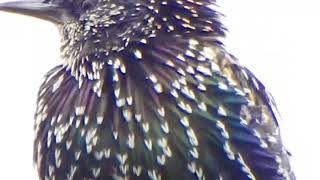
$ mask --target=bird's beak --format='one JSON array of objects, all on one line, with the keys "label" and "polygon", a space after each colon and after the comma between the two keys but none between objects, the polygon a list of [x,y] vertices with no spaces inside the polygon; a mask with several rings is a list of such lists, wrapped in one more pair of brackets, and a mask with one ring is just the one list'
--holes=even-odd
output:
[{"label": "bird's beak", "polygon": [[10,2],[0,3],[0,11],[4,11],[14,13],[31,16],[34,17],[50,21],[59,24],[63,22],[64,16],[66,16],[66,12],[65,8],[60,7],[59,5],[47,3],[43,2],[43,0],[37,0],[35,1],[22,1]]}]

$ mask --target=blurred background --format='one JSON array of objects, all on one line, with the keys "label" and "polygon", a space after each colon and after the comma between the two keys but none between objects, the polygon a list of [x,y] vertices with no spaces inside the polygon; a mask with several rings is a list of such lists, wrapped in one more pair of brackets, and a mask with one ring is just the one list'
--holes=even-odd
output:
[{"label": "blurred background", "polygon": [[[300,1],[296,0],[218,0],[219,11],[226,15],[222,20],[229,31],[224,42],[228,50],[238,58],[240,62],[250,68],[272,93],[275,98],[282,117],[280,122],[282,135],[286,146],[293,155],[291,160],[298,180],[319,180],[318,171],[320,159],[320,118],[318,114],[320,110],[320,72],[319,68],[320,54],[319,46],[320,40],[319,2],[315,0]],[[57,29],[51,24],[37,19],[0,12],[0,144],[0,179],[8,179],[12,180],[23,179],[29,180],[36,179],[32,164],[33,132],[33,117],[37,92],[44,74],[50,69],[61,62],[59,55],[59,39]]]}]

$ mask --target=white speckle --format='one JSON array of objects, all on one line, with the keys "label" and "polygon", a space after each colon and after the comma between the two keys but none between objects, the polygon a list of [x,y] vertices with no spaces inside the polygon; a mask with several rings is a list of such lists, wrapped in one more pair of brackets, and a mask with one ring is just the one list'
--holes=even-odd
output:
[{"label": "white speckle", "polygon": [[157,180],[161,178],[158,178],[158,177],[155,170],[151,170],[153,171],[148,170],[148,175],[151,179],[152,180]]},{"label": "white speckle", "polygon": [[126,98],[127,103],[128,105],[132,105],[133,101],[133,100],[132,96],[130,96]]},{"label": "white speckle", "polygon": [[116,156],[121,165],[125,164],[126,160],[127,160],[128,156],[129,155],[125,154],[120,155],[122,154],[117,154]]},{"label": "white speckle", "polygon": [[129,109],[125,109],[124,111],[123,109],[123,113],[124,119],[128,122],[130,122],[132,118],[132,113]]},{"label": "white speckle", "polygon": [[275,159],[278,164],[281,164],[282,162],[282,161],[281,157],[277,155],[275,158]]},{"label": "white speckle", "polygon": [[119,167],[122,174],[126,175],[128,171],[129,166],[127,164],[125,165],[120,165]]},{"label": "white speckle", "polygon": [[193,91],[186,86],[184,86],[181,90],[181,92],[187,96],[192,99],[195,99],[195,95]]},{"label": "white speckle", "polygon": [[154,87],[155,91],[158,93],[162,93],[163,92],[163,88],[161,84],[159,83],[157,83]]},{"label": "white speckle", "polygon": [[235,160],[235,156],[232,150],[231,149],[230,145],[227,143],[225,143],[223,147],[224,147],[225,152],[226,152],[229,159],[231,160]]},{"label": "white speckle", "polygon": [[183,85],[187,86],[187,81],[185,77],[183,76],[179,78],[178,81]]},{"label": "white speckle", "polygon": [[182,117],[184,118],[180,119],[181,124],[186,127],[189,127],[189,121],[187,117]]},{"label": "white speckle", "polygon": [[61,160],[62,161],[60,156],[61,152],[61,149],[56,149],[55,152],[55,159],[56,167],[59,168],[61,164]]},{"label": "white speckle", "polygon": [[178,108],[179,107],[183,110],[188,113],[192,113],[192,109],[190,105],[186,103],[185,103],[182,101],[181,100],[178,104]]},{"label": "white speckle", "polygon": [[76,128],[79,128],[80,124],[80,120],[79,117],[76,121]]},{"label": "white speckle", "polygon": [[142,52],[140,50],[136,49],[134,53],[134,55],[135,55],[137,59],[142,59]]},{"label": "white speckle", "polygon": [[221,104],[218,109],[218,114],[222,116],[227,116],[227,113],[225,109]]},{"label": "white speckle", "polygon": [[66,149],[69,150],[71,146],[72,142],[71,140],[67,141],[66,142]]},{"label": "white speckle", "polygon": [[172,89],[170,93],[173,97],[178,98],[179,95],[178,94],[176,90],[174,89]]},{"label": "white speckle", "polygon": [[51,144],[52,138],[52,131],[50,130],[48,131],[47,140],[47,147],[49,148]]},{"label": "white speckle", "polygon": [[188,66],[186,70],[187,72],[191,74],[195,74],[195,71],[193,67],[192,66]]},{"label": "white speckle", "polygon": [[202,52],[199,52],[208,59],[213,59],[215,56],[216,55],[213,49],[209,47],[204,47]]},{"label": "white speckle", "polygon": [[121,107],[125,105],[125,99],[123,98],[119,99],[116,101],[116,103],[117,107]]},{"label": "white speckle", "polygon": [[205,85],[201,83],[200,83],[197,88],[202,91],[206,91],[207,89]]},{"label": "white speckle", "polygon": [[206,57],[202,56],[204,55],[199,55],[197,58],[197,60],[202,62],[206,61]]},{"label": "white speckle", "polygon": [[221,131],[222,136],[226,139],[229,139],[229,134],[225,128],[225,126],[222,121],[218,120],[216,123],[216,125]]},{"label": "white speckle", "polygon": [[193,149],[189,151],[193,158],[198,159],[199,158],[199,154],[196,148],[193,148]]},{"label": "white speckle", "polygon": [[169,28],[168,32],[173,31],[175,29],[174,26],[170,25],[168,27],[168,30]]},{"label": "white speckle", "polygon": [[85,107],[86,106],[79,106],[75,108],[75,112],[77,116],[84,115]]},{"label": "white speckle", "polygon": [[112,81],[113,79],[114,82],[118,82],[119,81],[119,77],[116,71],[113,75]]},{"label": "white speckle", "polygon": [[268,148],[268,144],[263,140],[260,140],[260,147],[264,148]]},{"label": "white speckle", "polygon": [[75,155],[75,159],[78,160],[79,160],[81,153],[81,151],[76,151],[74,155]]},{"label": "white speckle", "polygon": [[109,159],[108,158],[110,157],[111,151],[110,149],[107,149],[103,151],[105,158]]},{"label": "white speckle", "polygon": [[144,132],[147,133],[149,130],[149,124],[147,123],[143,123],[142,126]]},{"label": "white speckle", "polygon": [[244,76],[246,80],[249,80],[248,75],[244,69],[241,70],[241,71]]},{"label": "white speckle", "polygon": [[87,153],[90,154],[92,150],[92,144],[87,144],[86,147]]},{"label": "white speckle", "polygon": [[141,39],[140,42],[144,44],[148,43],[147,42],[147,40],[145,39]]},{"label": "white speckle", "polygon": [[114,139],[117,140],[118,138],[118,132],[116,131],[114,131],[113,134]]},{"label": "white speckle", "polygon": [[109,65],[113,65],[113,60],[109,59],[107,63]]},{"label": "white speckle", "polygon": [[114,61],[113,66],[114,69],[118,69],[119,68],[121,64],[121,60],[118,58],[117,57]]},{"label": "white speckle", "polygon": [[160,116],[163,117],[165,116],[165,111],[163,107],[159,108],[157,110]]},{"label": "white speckle", "polygon": [[97,122],[98,124],[102,124],[103,120],[104,120],[103,116],[98,116],[97,118]]},{"label": "white speckle", "polygon": [[100,172],[101,169],[99,168],[92,168],[92,173],[95,178],[97,178],[99,176]]},{"label": "white speckle", "polygon": [[125,65],[122,64],[120,67],[120,71],[124,74],[126,73],[126,69]]},{"label": "white speckle", "polygon": [[166,65],[171,66],[169,67],[174,67],[175,66],[173,62],[170,60],[169,59],[166,63]]},{"label": "white speckle", "polygon": [[199,74],[196,74],[195,77],[198,81],[203,82],[205,80],[203,76]]},{"label": "white speckle", "polygon": [[144,143],[149,151],[153,150],[152,149],[152,143],[151,139],[147,139],[149,140],[144,140]]},{"label": "white speckle", "polygon": [[241,90],[237,88],[234,88],[234,90],[235,90],[237,95],[244,96],[245,96],[245,93]]},{"label": "white speckle", "polygon": [[189,44],[193,46],[198,45],[200,43],[195,39],[189,39]]},{"label": "white speckle", "polygon": [[198,67],[197,65],[197,71],[198,71],[204,74],[205,75],[212,76],[212,73],[210,69],[204,66],[199,65]]},{"label": "white speckle", "polygon": [[162,156],[157,156],[157,163],[161,165],[164,165],[166,161],[166,159],[164,155],[160,155]]},{"label": "white speckle", "polygon": [[211,70],[214,71],[218,72],[221,71],[220,67],[214,62],[212,62],[211,65]]},{"label": "white speckle", "polygon": [[161,146],[159,147],[163,148],[167,146],[167,139],[163,138],[159,139],[158,138],[157,144],[158,142],[158,146]]},{"label": "white speckle", "polygon": [[186,55],[191,57],[195,57],[195,55],[192,51],[188,50],[187,49],[185,55],[186,53]]},{"label": "white speckle", "polygon": [[239,163],[240,161],[240,163],[243,167],[241,168],[243,172],[247,173],[247,176],[252,180],[256,180],[255,176],[254,176],[249,167],[245,162],[240,154],[239,155],[237,159]]},{"label": "white speckle", "polygon": [[243,88],[243,92],[247,94],[251,94],[251,90],[247,88]]},{"label": "white speckle", "polygon": [[192,162],[187,165],[188,169],[191,173],[195,173],[196,171],[196,166],[195,162]]},{"label": "white speckle", "polygon": [[175,80],[172,84],[173,87],[177,89],[180,89],[181,88],[180,84],[178,80]]},{"label": "white speckle", "polygon": [[260,133],[256,130],[254,128],[253,133],[254,135],[260,139],[261,139],[261,137]]},{"label": "white speckle", "polygon": [[228,86],[226,84],[219,82],[218,85],[219,89],[224,90],[228,90]]},{"label": "white speckle", "polygon": [[260,88],[260,87],[256,79],[254,78],[252,78],[252,81],[256,89],[259,90]]},{"label": "white speckle", "polygon": [[169,127],[167,122],[163,122],[165,123],[161,124],[161,128],[167,135],[169,132]]},{"label": "white speckle", "polygon": [[240,118],[240,123],[245,126],[249,125],[248,124],[248,122],[242,118]]},{"label": "white speckle", "polygon": [[183,76],[186,76],[186,73],[185,72],[182,68],[178,68],[177,72]]},{"label": "white speckle", "polygon": [[67,179],[70,180],[72,180],[76,171],[78,168],[77,166],[71,165],[70,169],[70,173],[67,175]]},{"label": "white speckle", "polygon": [[178,54],[177,57],[178,59],[184,62],[186,61],[186,60],[183,55],[184,54]]},{"label": "white speckle", "polygon": [[199,179],[202,179],[203,175],[203,169],[202,168],[198,168],[200,169],[196,170],[196,174]]},{"label": "white speckle", "polygon": [[198,108],[203,111],[207,111],[207,107],[205,103],[204,102],[200,102],[202,103],[199,103]]},{"label": "white speckle", "polygon": [[134,134],[130,134],[128,137],[128,139],[127,143],[130,149],[133,149],[135,145],[135,138]]},{"label": "white speckle", "polygon": [[188,130],[186,131],[189,138],[189,140],[191,144],[191,145],[196,146],[198,146],[198,141],[196,136],[192,128],[188,128],[190,129],[186,129]]},{"label": "white speckle", "polygon": [[97,151],[93,153],[95,154],[94,155],[95,159],[100,160],[102,159],[104,154],[103,153],[102,151]]},{"label": "white speckle", "polygon": [[171,157],[172,155],[172,154],[171,150],[169,146],[166,146],[163,150],[164,154],[168,157]]},{"label": "white speckle", "polygon": [[135,114],[135,118],[137,122],[140,122],[142,118],[141,114]]},{"label": "white speckle", "polygon": [[157,83],[158,80],[157,79],[155,75],[153,74],[152,74],[148,77],[153,83]]},{"label": "white speckle", "polygon": [[55,168],[51,165],[49,165],[49,176],[51,177],[53,174]]},{"label": "white speckle", "polygon": [[84,122],[86,126],[87,125],[89,121],[89,116],[85,116],[84,118]]},{"label": "white speckle", "polygon": [[120,88],[116,88],[114,91],[114,93],[117,99],[119,97],[120,93]]},{"label": "white speckle", "polygon": [[273,136],[268,136],[268,142],[276,144],[274,143],[277,143],[277,139]]},{"label": "white speckle", "polygon": [[60,86],[64,78],[64,77],[62,74],[58,79],[53,85],[52,90],[52,92],[55,92]]},{"label": "white speckle", "polygon": [[134,166],[133,167],[133,173],[137,175],[138,176],[142,175],[141,174],[141,170],[142,170],[141,166],[136,166],[138,167]]},{"label": "white speckle", "polygon": [[72,114],[69,119],[69,125],[72,125],[75,118],[74,114],[73,116]]}]

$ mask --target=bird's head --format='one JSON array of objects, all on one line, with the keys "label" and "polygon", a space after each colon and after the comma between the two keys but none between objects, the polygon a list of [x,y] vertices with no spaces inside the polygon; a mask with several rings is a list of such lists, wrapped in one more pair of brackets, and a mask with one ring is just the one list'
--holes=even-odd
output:
[{"label": "bird's head", "polygon": [[194,36],[215,37],[224,35],[224,29],[217,18],[219,14],[213,9],[216,0],[44,0],[11,2],[0,4],[0,10],[36,17],[52,22],[57,25],[61,33],[62,41],[62,56],[69,67],[75,67],[79,68],[75,65],[92,59],[105,61],[111,55],[121,52],[129,46],[135,43],[146,44],[156,37],[163,35],[181,36],[183,38],[190,36]]},{"label": "bird's head", "polygon": [[69,47],[80,48],[82,53],[81,56],[90,54],[92,50],[96,51],[97,48],[108,52],[111,50],[118,51],[122,49],[131,41],[138,38],[152,34],[152,28],[150,22],[154,20],[148,12],[153,7],[142,0],[42,0],[38,1],[24,1],[4,3],[0,4],[0,10],[31,16],[52,22],[58,26],[62,36],[63,40],[70,41]]}]

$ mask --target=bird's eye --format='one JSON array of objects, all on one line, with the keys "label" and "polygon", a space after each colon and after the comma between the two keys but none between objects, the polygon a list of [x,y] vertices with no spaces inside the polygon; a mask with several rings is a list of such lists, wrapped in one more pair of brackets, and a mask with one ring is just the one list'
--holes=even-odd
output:
[{"label": "bird's eye", "polygon": [[96,4],[97,2],[97,0],[84,0],[82,4],[82,10],[85,11],[92,9]]}]

